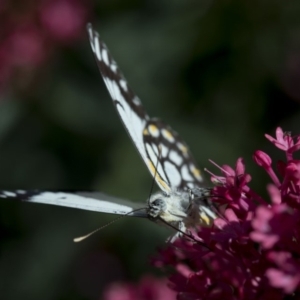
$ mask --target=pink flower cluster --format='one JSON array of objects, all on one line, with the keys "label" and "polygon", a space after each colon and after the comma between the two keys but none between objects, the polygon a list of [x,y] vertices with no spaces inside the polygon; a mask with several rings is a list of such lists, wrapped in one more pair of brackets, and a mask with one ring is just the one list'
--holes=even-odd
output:
[{"label": "pink flower cluster", "polygon": [[32,77],[35,71],[40,67],[48,60],[50,56],[59,46],[68,44],[78,39],[85,30],[85,26],[88,15],[88,5],[89,1],[77,0],[47,0],[21,1],[18,5],[13,1],[7,1],[3,0],[0,5],[1,28],[0,59],[0,91],[9,85],[16,77],[25,78]]},{"label": "pink flower cluster", "polygon": [[167,286],[166,280],[161,280],[150,277],[144,277],[138,285],[120,283],[114,284],[108,287],[108,289],[104,292],[103,299],[106,300],[175,300],[176,296],[175,291],[170,290]]},{"label": "pink flower cluster", "polygon": [[280,127],[276,129],[276,139],[266,134],[266,138],[278,148],[285,152],[286,160],[277,162],[277,171],[274,170],[270,156],[259,150],[253,154],[254,161],[268,173],[273,182],[267,188],[270,199],[264,199],[252,190],[249,186],[252,177],[246,173],[242,158],[238,160],[234,169],[226,165],[221,168],[222,176],[212,176],[212,181],[217,184],[212,191],[212,197],[222,209],[212,228],[199,228],[193,234],[195,238],[202,241],[206,246],[183,238],[179,239],[161,251],[159,256],[155,261],[156,266],[172,266],[176,271],[169,277],[171,286],[177,293],[177,299],[285,299],[289,296],[298,300],[300,296],[300,161],[293,157],[294,153],[300,149],[300,136],[293,138],[290,133],[284,133]]}]

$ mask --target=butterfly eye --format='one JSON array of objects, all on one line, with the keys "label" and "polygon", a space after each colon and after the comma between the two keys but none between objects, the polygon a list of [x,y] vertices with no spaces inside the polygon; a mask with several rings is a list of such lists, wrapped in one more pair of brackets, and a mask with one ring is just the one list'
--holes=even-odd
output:
[{"label": "butterfly eye", "polygon": [[152,207],[161,208],[165,205],[165,201],[163,199],[157,198],[159,199],[154,200],[151,204]]}]

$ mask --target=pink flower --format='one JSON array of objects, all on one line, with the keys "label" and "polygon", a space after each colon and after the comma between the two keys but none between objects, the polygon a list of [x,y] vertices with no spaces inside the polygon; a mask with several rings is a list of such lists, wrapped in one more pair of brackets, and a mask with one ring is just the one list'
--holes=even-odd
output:
[{"label": "pink flower", "polygon": [[295,142],[288,132],[283,132],[281,128],[279,126],[276,130],[276,139],[271,136],[265,133],[265,137],[270,141],[278,148],[286,152],[287,154],[287,158],[290,159],[292,153],[299,150],[300,148],[300,141],[299,136],[298,136],[296,141]]},{"label": "pink flower", "polygon": [[7,87],[9,83],[18,73],[22,73],[22,77],[32,72],[36,69],[45,61],[48,56],[48,52],[46,48],[45,41],[42,32],[38,30],[34,24],[25,23],[25,24],[13,26],[9,26],[10,30],[7,31],[0,46],[0,89]]},{"label": "pink flower", "polygon": [[170,289],[167,285],[166,280],[161,280],[150,277],[144,277],[139,284],[135,285],[131,284],[117,283],[111,285],[104,293],[103,300],[176,300],[175,292]]},{"label": "pink flower", "polygon": [[275,264],[277,268],[270,268],[266,271],[266,275],[272,285],[272,286],[283,289],[287,293],[292,293],[296,289],[299,284],[300,280],[300,264],[299,259],[295,259],[290,252],[276,251],[269,251],[268,256],[269,260]]},{"label": "pink flower", "polygon": [[88,11],[85,5],[81,1],[77,0],[53,0],[55,1],[45,0],[40,9],[40,19],[43,26],[48,33],[53,39],[64,43],[68,43],[73,41],[80,37],[85,30],[85,26],[87,18]]},{"label": "pink flower", "polygon": [[[293,158],[293,152],[299,150],[299,137],[291,138],[291,134],[284,134],[281,128],[277,128],[276,139],[266,136],[278,148],[286,152],[287,161],[277,163],[282,180],[276,174],[272,167],[272,160],[269,155],[259,150],[253,156],[255,162],[265,170],[275,184],[268,184],[269,199],[264,199],[252,190],[249,184],[251,179],[250,175],[246,173],[245,166],[242,159],[238,159],[234,169],[228,166],[219,167],[223,176],[212,175],[212,181],[218,184],[211,190],[211,200],[223,207],[220,211],[221,216],[214,220],[214,226],[192,230],[195,240],[179,239],[161,251],[154,264],[160,267],[169,266],[173,267],[174,272],[169,278],[172,287],[177,293],[177,299],[206,299],[210,300],[223,299],[279,299],[286,299],[290,293],[296,299],[300,294],[300,165],[300,161]],[[200,238],[205,245],[195,242]]]},{"label": "pink flower", "polygon": [[46,62],[50,62],[51,54],[58,52],[59,47],[80,38],[85,32],[85,25],[89,9],[90,1],[76,0],[39,0],[27,5],[23,5],[21,10],[16,8],[14,1],[0,1],[1,26],[0,61],[0,90],[9,89],[9,85],[13,82],[15,91],[19,85],[23,89],[29,86],[33,86],[32,81],[36,79],[39,72],[45,73]]},{"label": "pink flower", "polygon": [[9,54],[7,42],[3,42],[1,46],[0,47],[0,91],[5,85],[6,87],[7,83],[12,75],[12,64],[10,60],[9,59]]},{"label": "pink flower", "polygon": [[265,152],[258,150],[254,152],[253,159],[254,160],[256,164],[264,168],[275,184],[277,186],[281,185],[280,184],[280,182],[272,167],[272,161],[270,157]]},{"label": "pink flower", "polygon": [[26,26],[24,24],[20,27],[16,27],[11,33],[7,40],[7,44],[8,58],[13,66],[18,67],[22,67],[33,68],[40,64],[45,58],[47,52],[45,42],[42,34],[35,26],[30,24]]},{"label": "pink flower", "polygon": [[249,201],[250,197],[249,193],[259,202],[262,200],[253,193],[248,184],[251,180],[251,176],[245,172],[245,167],[243,159],[239,158],[236,163],[235,170],[230,167],[231,166],[226,165],[219,167],[223,173],[224,177],[220,176],[213,176],[212,181],[215,182],[217,181],[221,184],[216,186],[213,190],[212,195],[216,202],[222,204],[226,204],[229,206],[241,217],[249,212],[249,209],[252,210],[254,206],[253,205],[253,200]]},{"label": "pink flower", "polygon": [[262,248],[269,249],[273,247],[277,244],[283,243],[286,245],[289,243],[293,243],[293,234],[286,235],[287,232],[293,232],[295,227],[299,221],[299,215],[295,214],[295,212],[285,204],[280,204],[278,205],[272,205],[271,207],[263,206],[259,206],[256,210],[255,216],[252,221],[252,227],[254,231],[250,234],[251,239],[261,244]]}]

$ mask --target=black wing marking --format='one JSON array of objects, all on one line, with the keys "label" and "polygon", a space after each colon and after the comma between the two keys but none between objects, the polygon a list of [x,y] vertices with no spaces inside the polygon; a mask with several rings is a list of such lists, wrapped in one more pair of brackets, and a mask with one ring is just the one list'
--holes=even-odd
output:
[{"label": "black wing marking", "polygon": [[165,125],[162,121],[155,119],[151,119],[147,123],[143,133],[145,147],[146,149],[147,155],[153,162],[160,153],[160,163],[157,169],[157,174],[168,182],[168,185],[174,187],[182,189],[200,187],[203,181],[200,171],[196,166],[196,163],[186,144],[174,130],[169,126]]}]

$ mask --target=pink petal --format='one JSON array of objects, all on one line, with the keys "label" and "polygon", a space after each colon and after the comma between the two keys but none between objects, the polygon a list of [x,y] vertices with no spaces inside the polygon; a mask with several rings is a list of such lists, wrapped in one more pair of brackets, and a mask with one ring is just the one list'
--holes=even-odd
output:
[{"label": "pink petal", "polygon": [[281,195],[280,191],[279,190],[275,185],[271,184],[270,183],[267,187],[268,192],[270,197],[273,204],[280,204],[282,202]]}]

